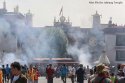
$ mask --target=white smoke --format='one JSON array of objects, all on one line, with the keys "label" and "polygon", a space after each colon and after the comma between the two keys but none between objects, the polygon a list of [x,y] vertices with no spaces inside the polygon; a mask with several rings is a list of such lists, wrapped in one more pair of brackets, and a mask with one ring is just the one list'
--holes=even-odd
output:
[{"label": "white smoke", "polygon": [[[0,51],[2,54],[3,50],[5,54],[8,54],[6,55],[1,55],[0,57],[4,59],[4,63],[10,63],[7,56],[11,56],[9,58],[11,61],[18,60],[21,62],[26,61],[32,61],[33,58],[37,58],[48,57],[58,57],[57,55],[65,53],[66,50],[63,48],[66,48],[67,44],[67,38],[63,31],[57,28],[52,27],[50,28],[33,28],[26,25],[24,19],[17,19],[19,18],[9,19],[10,20],[1,17],[0,20],[0,44],[1,46]],[[80,29],[70,28],[66,27],[69,29],[69,33],[66,35],[69,37],[71,37],[71,41],[69,43],[67,50],[68,54],[72,55],[75,59],[77,55],[79,60],[82,64],[88,65],[91,57],[92,57],[91,52],[92,51],[96,49],[96,52],[101,50],[98,48],[98,44],[99,46],[103,46],[103,32],[102,32],[98,30],[92,29],[89,34],[84,31],[84,32]],[[97,46],[91,48],[95,48],[90,50],[91,46],[89,46],[88,40],[89,41],[90,36],[94,36],[97,40]],[[71,44],[69,44],[73,41],[75,43]],[[63,49],[65,50],[62,50]]]},{"label": "white smoke", "polygon": [[[68,52],[68,54],[73,55],[71,56],[76,57],[77,56],[80,62],[80,64],[86,65],[90,65],[89,60],[91,56],[90,52],[89,54],[88,46],[86,45],[85,44],[82,48],[78,48],[78,44],[76,44],[72,46],[69,46],[67,50]],[[74,57],[74,59],[75,59],[75,58]]]},{"label": "white smoke", "polygon": [[3,60],[2,64],[7,65],[5,64],[9,64],[9,65],[14,62],[17,61],[15,62],[20,62],[22,64],[20,65],[24,65],[27,64],[27,60],[26,59],[24,60],[23,58],[19,59],[18,56],[12,53],[5,53],[2,59],[3,59]]},{"label": "white smoke", "polygon": [[[0,52],[5,54],[0,56],[1,57],[4,64],[7,63],[12,63],[10,61],[15,61],[16,60],[17,60],[22,63],[26,61],[28,63],[33,61],[33,58],[37,58],[56,57],[60,55],[59,53],[65,53],[65,50],[61,50],[66,47],[67,42],[67,38],[64,33],[61,29],[52,27],[53,28],[36,28],[30,27],[26,25],[24,20],[22,19],[14,18],[16,19],[9,20],[4,18],[0,18],[0,39],[1,37],[0,43],[1,47],[0,48]],[[4,34],[8,37],[6,37],[2,34]],[[9,57],[9,58],[6,56],[10,56]],[[9,59],[11,60],[9,61]],[[6,54],[8,55],[5,55]]]},{"label": "white smoke", "polygon": [[[74,58],[78,57],[78,61],[79,60],[81,64],[86,65],[91,65],[93,61],[94,62],[96,60],[98,60],[100,55],[101,55],[103,50],[104,50],[105,44],[104,39],[104,35],[103,31],[97,28],[91,28],[85,31],[84,32],[85,28],[82,32],[81,28],[80,30],[71,29],[70,27],[69,32],[71,32],[67,35],[72,36],[72,39],[73,37],[75,43],[68,46],[70,47],[67,48],[68,54],[72,55],[73,59]],[[90,43],[90,40],[93,42]],[[90,39],[94,39],[95,40],[92,40]]]}]

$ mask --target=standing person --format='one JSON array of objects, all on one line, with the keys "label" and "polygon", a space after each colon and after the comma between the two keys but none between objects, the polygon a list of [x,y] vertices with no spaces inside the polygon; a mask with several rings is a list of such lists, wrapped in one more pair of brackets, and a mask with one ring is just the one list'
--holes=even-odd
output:
[{"label": "standing person", "polygon": [[5,75],[6,77],[6,71],[4,65],[2,65],[2,69],[3,75],[3,83],[6,82]]},{"label": "standing person", "polygon": [[85,69],[84,71],[83,66],[84,65],[80,64],[80,68],[76,71],[77,81],[77,83],[84,83],[84,79]]},{"label": "standing person", "polygon": [[2,67],[0,67],[0,83],[3,83],[3,76]]},{"label": "standing person", "polygon": [[57,76],[55,77],[59,78],[60,76],[60,69],[58,65],[56,71]]},{"label": "standing person", "polygon": [[32,65],[31,64],[27,72],[28,82],[29,83],[34,83],[34,70]]},{"label": "standing person", "polygon": [[35,72],[34,79],[34,83],[38,83],[38,80],[39,74],[38,70],[35,66],[34,71]]},{"label": "standing person", "polygon": [[90,70],[90,76],[88,78],[88,83],[91,83],[91,80],[97,75],[93,73],[95,72],[91,69]]},{"label": "standing person", "polygon": [[61,67],[60,71],[61,75],[61,80],[62,78],[63,83],[66,83],[66,78],[68,71],[68,70],[65,64]]},{"label": "standing person", "polygon": [[53,83],[54,70],[52,67],[52,64],[49,64],[49,66],[46,70],[47,76],[47,83]]},{"label": "standing person", "polygon": [[7,79],[7,82],[9,82],[10,74],[10,69],[8,64],[7,63],[5,70],[6,70],[6,74],[5,79]]},{"label": "standing person", "polygon": [[74,67],[72,65],[72,68],[70,68],[69,72],[71,76],[71,82],[74,83],[75,77],[75,73],[76,71]]},{"label": "standing person", "polygon": [[90,70],[89,65],[87,65],[86,72],[86,79],[88,79],[90,74]]},{"label": "standing person", "polygon": [[49,67],[49,65],[47,65],[46,68],[45,72],[46,70],[46,79],[48,79],[47,76],[47,70]]},{"label": "standing person", "polygon": [[21,74],[21,67],[19,62],[13,62],[11,65],[11,71],[13,76],[12,81],[12,83],[27,83],[27,81],[26,77],[23,77],[25,76]]}]

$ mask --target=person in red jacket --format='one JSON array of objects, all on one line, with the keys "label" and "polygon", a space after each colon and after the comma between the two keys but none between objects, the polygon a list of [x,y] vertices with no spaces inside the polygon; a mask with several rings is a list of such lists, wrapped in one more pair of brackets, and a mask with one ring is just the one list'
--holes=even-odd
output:
[{"label": "person in red jacket", "polygon": [[49,66],[46,70],[47,78],[47,83],[53,83],[54,70],[52,67],[52,64],[49,64]]}]

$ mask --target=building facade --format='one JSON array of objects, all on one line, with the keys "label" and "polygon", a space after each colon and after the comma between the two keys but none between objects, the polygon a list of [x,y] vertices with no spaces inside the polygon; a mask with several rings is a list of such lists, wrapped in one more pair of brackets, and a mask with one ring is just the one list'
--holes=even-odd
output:
[{"label": "building facade", "polygon": [[100,18],[101,14],[100,16],[97,12],[95,13],[97,14],[93,15],[93,21],[98,22],[99,23],[95,23],[93,22],[93,28],[96,27],[100,28],[104,33],[105,48],[106,54],[108,57],[112,65],[113,64],[125,63],[125,41],[124,43],[125,39],[125,26],[117,26],[117,24],[112,23],[112,18],[110,18],[109,22],[106,24],[101,24],[101,20]]}]

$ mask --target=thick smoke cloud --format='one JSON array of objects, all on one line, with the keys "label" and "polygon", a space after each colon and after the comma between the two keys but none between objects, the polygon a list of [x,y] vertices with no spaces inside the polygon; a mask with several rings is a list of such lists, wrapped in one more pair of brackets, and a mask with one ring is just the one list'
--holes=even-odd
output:
[{"label": "thick smoke cloud", "polygon": [[50,27],[52,28],[43,27],[45,28],[33,28],[26,25],[24,20],[22,19],[12,18],[14,19],[7,19],[0,17],[0,43],[1,47],[0,50],[2,61],[4,60],[3,64],[4,63],[9,62],[7,58],[9,57],[6,56],[10,56],[9,58],[11,58],[10,60],[12,61],[17,60],[21,62],[22,61],[25,63],[27,63],[33,60],[33,58],[37,58],[50,57],[50,58],[55,57],[65,57],[66,52],[70,55],[75,59],[76,59],[77,57],[81,64],[89,65],[92,61],[96,61],[101,54],[104,49],[105,44],[104,41],[104,32],[96,28],[85,30],[85,31],[81,29],[71,28],[66,27],[68,31],[67,32],[65,35],[64,31],[60,27],[58,28]]},{"label": "thick smoke cloud", "polygon": [[[33,61],[33,58],[44,58],[48,57],[52,58],[53,57],[57,57],[62,54],[62,56],[64,52],[64,55],[66,51],[66,47],[68,43],[68,42],[67,38],[65,34],[62,29],[51,27],[53,28],[36,28],[30,27],[26,25],[24,20],[20,19],[16,19],[12,22],[10,19],[9,21],[4,18],[0,18],[1,24],[0,31],[0,38],[2,38],[0,42],[1,45],[3,45],[1,48],[0,53],[1,51],[1,59],[4,64],[7,63],[9,63],[8,58],[9,56],[9,60],[13,61],[17,60],[21,62],[22,61],[26,63],[26,60],[28,64],[28,62]],[[6,42],[5,40],[6,38]],[[11,49],[12,47],[12,51]],[[8,37],[5,37],[6,36]],[[7,49],[8,48],[10,49]]]},{"label": "thick smoke cloud", "polygon": [[103,31],[97,28],[88,28],[88,30],[81,30],[81,29],[76,31],[76,29],[74,29],[70,28],[69,31],[71,33],[68,33],[68,36],[73,38],[74,42],[73,44],[69,45],[68,49],[67,47],[68,54],[72,55],[73,58],[74,56],[74,60],[77,56],[81,64],[88,65],[92,65],[93,62],[98,60],[100,55],[101,55],[103,50],[104,50],[105,44],[104,39],[104,35]]}]

